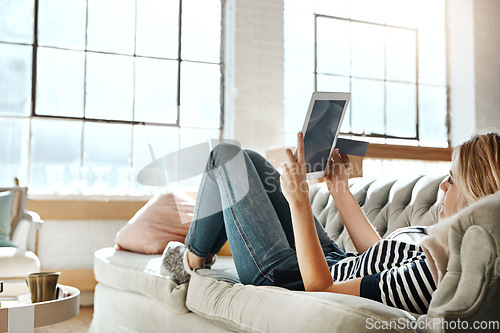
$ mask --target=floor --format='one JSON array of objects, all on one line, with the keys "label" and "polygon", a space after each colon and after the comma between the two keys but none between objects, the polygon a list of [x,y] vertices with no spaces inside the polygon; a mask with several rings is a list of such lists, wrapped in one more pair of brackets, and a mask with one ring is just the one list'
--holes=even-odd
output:
[{"label": "floor", "polygon": [[79,315],[72,319],[58,324],[41,327],[34,330],[35,333],[83,333],[88,331],[92,319],[93,313],[93,306],[88,306],[86,307],[80,307],[80,311]]}]

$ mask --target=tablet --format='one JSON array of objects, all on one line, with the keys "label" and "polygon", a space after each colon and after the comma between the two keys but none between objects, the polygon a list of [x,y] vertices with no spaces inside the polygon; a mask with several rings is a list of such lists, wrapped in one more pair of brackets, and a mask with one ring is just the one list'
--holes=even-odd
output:
[{"label": "tablet", "polygon": [[306,115],[302,132],[304,136],[304,147],[307,179],[312,179],[319,178],[324,176],[328,158],[335,146],[340,129],[350,98],[350,93],[322,92],[314,92],[311,99],[307,114]]}]

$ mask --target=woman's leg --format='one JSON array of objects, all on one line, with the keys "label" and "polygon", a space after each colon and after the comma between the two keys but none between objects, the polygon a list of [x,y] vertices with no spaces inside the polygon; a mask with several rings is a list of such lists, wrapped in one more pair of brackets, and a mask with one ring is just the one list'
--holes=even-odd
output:
[{"label": "woman's leg", "polygon": [[[252,161],[255,167],[268,196],[277,214],[290,246],[295,250],[295,244],[292,225],[290,208],[288,203],[281,191],[280,180],[280,174],[272,165],[272,164],[259,154],[250,150],[245,150]],[[319,240],[325,255],[331,252],[343,253],[328,235],[315,216],[314,218],[317,232]]]},{"label": "woman's leg", "polygon": [[[218,252],[227,240],[226,230],[225,229],[221,198],[219,187],[213,173],[213,153],[211,153],[204,172],[196,198],[194,213],[190,228],[185,240],[185,243],[191,253],[201,258],[205,258]],[[228,154],[225,157],[228,161],[235,157]]]},{"label": "woman's leg", "polygon": [[295,252],[290,246],[277,215],[253,164],[246,152],[234,145],[220,144],[212,151],[205,175],[200,186],[200,191],[196,206],[195,215],[186,242],[189,251],[200,257],[205,257],[214,251],[218,251],[225,241],[222,231],[224,227],[241,281],[246,284],[265,285],[273,285],[273,269],[279,265],[290,266],[290,268],[297,266]]},{"label": "woman's leg", "polygon": [[[220,145],[213,151],[200,187],[198,195],[194,219],[189,233],[186,239],[186,243],[190,251],[200,257],[205,257],[209,254],[218,252],[226,240],[227,233],[235,262],[242,282],[254,284],[273,284],[273,269],[298,269],[295,253],[290,211],[286,200],[281,192],[279,184],[279,174],[263,157],[252,151],[243,152],[239,147],[228,145]],[[332,251],[341,252],[327,235],[323,228],[316,220],[318,235],[325,254]]]}]

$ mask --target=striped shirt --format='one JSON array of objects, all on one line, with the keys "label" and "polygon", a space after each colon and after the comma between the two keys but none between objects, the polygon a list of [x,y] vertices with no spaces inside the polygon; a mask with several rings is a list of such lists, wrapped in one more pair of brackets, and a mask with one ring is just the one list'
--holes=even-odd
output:
[{"label": "striped shirt", "polygon": [[355,278],[362,277],[361,283],[360,296],[381,302],[390,306],[421,314],[427,312],[433,292],[437,287],[427,264],[422,248],[416,245],[393,240],[381,240],[359,256],[351,256],[340,261],[331,267],[331,273],[334,280],[340,282]]}]

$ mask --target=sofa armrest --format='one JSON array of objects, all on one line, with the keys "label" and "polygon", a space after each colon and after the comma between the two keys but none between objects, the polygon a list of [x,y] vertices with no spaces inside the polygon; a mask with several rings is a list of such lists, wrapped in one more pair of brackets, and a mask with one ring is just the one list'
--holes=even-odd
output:
[{"label": "sofa armrest", "polygon": [[[420,317],[420,321],[433,322],[437,323],[432,332],[445,332],[450,331],[445,327],[452,327],[450,322],[459,320],[466,325],[461,327],[473,327],[475,322],[486,322],[496,320],[500,317],[499,301],[500,297],[500,230],[497,225],[500,217],[500,192],[479,200],[451,218],[448,232],[449,252],[449,258],[445,274],[433,296],[427,315]],[[446,325],[440,322],[448,322]]]},{"label": "sofa armrest", "polygon": [[43,222],[38,214],[30,211],[26,211],[23,215],[13,231],[11,239],[14,244],[20,248],[28,250],[33,252],[36,254],[38,250],[38,237],[39,231],[43,224]]}]

